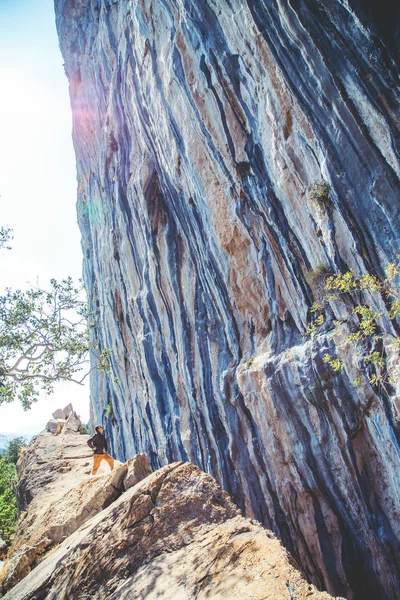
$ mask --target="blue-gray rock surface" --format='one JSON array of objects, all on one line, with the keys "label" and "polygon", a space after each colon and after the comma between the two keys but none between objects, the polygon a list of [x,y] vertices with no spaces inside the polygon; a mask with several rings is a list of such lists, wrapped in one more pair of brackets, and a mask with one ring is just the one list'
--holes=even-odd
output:
[{"label": "blue-gray rock surface", "polygon": [[[311,581],[331,593],[362,600],[398,598],[400,529],[399,430],[395,407],[400,391],[397,354],[392,352],[393,388],[379,395],[366,379],[357,389],[353,385],[359,362],[356,352],[337,347],[346,371],[336,375],[322,358],[334,345],[326,330],[312,341],[305,336],[311,305],[318,297],[318,282],[310,274],[352,270],[357,274],[373,271],[380,276],[399,251],[399,12],[394,3],[327,0],[85,0],[56,0],[56,20],[70,88],[78,179],[78,216],[82,234],[85,281],[98,324],[94,333],[100,349],[111,348],[114,379],[95,372],[91,383],[92,421],[104,422],[116,456],[121,459],[145,451],[154,469],[174,460],[189,460],[213,475],[245,511],[273,530],[299,562]],[[323,179],[330,186],[328,203],[311,201],[309,192]],[[332,306],[332,317],[343,317],[344,306]],[[396,334],[389,322],[387,336]]]}]

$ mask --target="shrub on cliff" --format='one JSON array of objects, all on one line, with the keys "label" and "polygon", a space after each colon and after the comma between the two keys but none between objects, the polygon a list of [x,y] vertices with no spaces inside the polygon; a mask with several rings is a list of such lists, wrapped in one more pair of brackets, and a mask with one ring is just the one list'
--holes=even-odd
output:
[{"label": "shrub on cliff", "polygon": [[331,213],[333,204],[331,196],[330,189],[328,182],[323,179],[322,180],[314,184],[309,193],[308,198],[311,204],[316,205],[329,214]]},{"label": "shrub on cliff", "polygon": [[[352,271],[327,277],[324,285],[325,293],[321,302],[316,302],[311,308],[313,320],[308,327],[308,333],[312,338],[326,324],[328,315],[332,316],[332,304],[338,302],[344,304],[348,317],[337,320],[331,319],[330,336],[335,339],[336,345],[350,345],[359,349],[364,368],[369,374],[369,384],[380,386],[391,382],[387,368],[387,352],[389,344],[394,348],[400,349],[400,337],[395,333],[398,329],[397,321],[400,316],[400,266],[392,263],[386,268],[386,277],[381,279],[371,274],[365,274],[357,278]],[[331,366],[334,371],[344,371],[345,366],[340,358],[327,353],[324,357],[324,361]],[[354,381],[355,385],[362,383],[361,375]]]}]

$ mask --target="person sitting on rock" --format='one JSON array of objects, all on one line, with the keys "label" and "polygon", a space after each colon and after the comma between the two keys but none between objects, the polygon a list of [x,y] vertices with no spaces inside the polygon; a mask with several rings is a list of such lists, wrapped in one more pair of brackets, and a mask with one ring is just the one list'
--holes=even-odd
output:
[{"label": "person sitting on rock", "polygon": [[109,465],[112,471],[114,468],[114,459],[107,453],[108,445],[106,439],[104,435],[104,430],[102,426],[99,425],[95,427],[96,434],[91,437],[87,442],[88,446],[94,451],[93,459],[94,458],[92,471],[92,475],[96,474],[102,460],[105,460]]}]

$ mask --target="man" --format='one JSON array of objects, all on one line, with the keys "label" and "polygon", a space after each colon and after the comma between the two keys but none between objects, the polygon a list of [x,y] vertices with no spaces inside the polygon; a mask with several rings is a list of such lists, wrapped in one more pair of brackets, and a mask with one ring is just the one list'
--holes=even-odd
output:
[{"label": "man", "polygon": [[95,428],[96,434],[89,439],[87,443],[92,450],[94,450],[94,454],[93,456],[94,460],[92,472],[92,476],[96,474],[102,460],[105,460],[109,465],[112,471],[114,468],[114,460],[111,456],[106,453],[108,446],[106,439],[103,433],[104,431],[103,426],[96,426]]}]

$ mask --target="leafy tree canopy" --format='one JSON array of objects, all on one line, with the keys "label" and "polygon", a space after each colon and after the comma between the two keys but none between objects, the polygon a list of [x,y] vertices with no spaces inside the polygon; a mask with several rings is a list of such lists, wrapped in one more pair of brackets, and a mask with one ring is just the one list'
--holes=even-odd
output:
[{"label": "leafy tree canopy", "polygon": [[11,536],[15,533],[17,520],[16,490],[17,480],[17,473],[15,463],[11,458],[14,452],[15,443],[12,450],[10,450],[10,443],[5,452],[6,456],[0,459],[0,536],[6,543],[10,543]]},{"label": "leafy tree canopy", "polygon": [[6,227],[0,226],[0,249],[12,249],[6,244],[13,239],[13,236],[11,235],[12,231],[10,228]]},{"label": "leafy tree canopy", "polygon": [[[90,372],[89,365],[89,349],[97,361],[94,367],[103,371],[107,374],[111,374],[111,350],[105,347],[101,353],[97,344],[90,345],[90,331],[95,328],[94,314],[89,312],[81,282],[77,286],[70,277],[61,281],[51,279],[49,289],[33,287],[24,291],[7,288],[0,298],[0,403],[10,402],[18,398],[26,410],[37,400],[41,389],[50,394],[56,381],[73,381],[81,385]],[[13,238],[11,228],[0,226],[0,249],[9,249],[8,243]]]},{"label": "leafy tree canopy", "polygon": [[6,289],[4,294],[0,297],[0,403],[11,401],[18,397],[26,410],[36,400],[41,389],[51,394],[55,382],[66,380],[81,383],[88,373],[89,330],[88,325],[89,316],[86,304],[82,298],[82,288],[76,287],[70,277],[59,282],[52,278],[49,290],[32,288],[25,291]]}]

